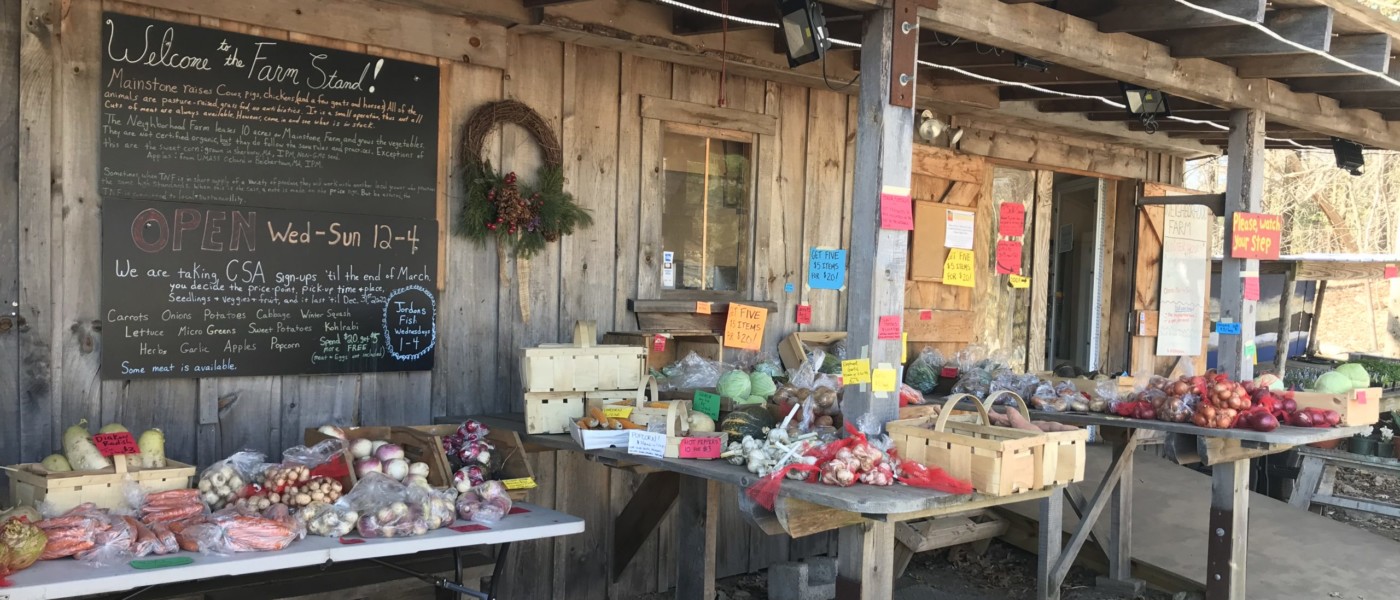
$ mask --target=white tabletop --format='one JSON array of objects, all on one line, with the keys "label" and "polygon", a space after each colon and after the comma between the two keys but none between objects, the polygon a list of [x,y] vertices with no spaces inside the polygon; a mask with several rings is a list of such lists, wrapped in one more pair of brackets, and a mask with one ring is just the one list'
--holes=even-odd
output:
[{"label": "white tabletop", "polygon": [[[340,562],[414,554],[419,552],[547,538],[584,532],[584,520],[566,514],[528,504],[516,503],[518,508],[530,511],[510,515],[485,530],[464,532],[443,528],[415,538],[366,539],[361,543],[344,544],[339,538],[311,536],[294,543],[283,552],[241,553],[231,556],[202,555],[184,552],[168,556],[184,556],[193,558],[195,562],[184,566],[144,570],[124,566],[93,568],[73,559],[41,561],[30,568],[10,576],[13,587],[0,588],[0,600],[28,600],[63,598],[124,591],[147,586],[318,565],[329,562]],[[459,520],[455,525],[463,526],[471,523]],[[361,539],[352,534],[346,540]]]}]

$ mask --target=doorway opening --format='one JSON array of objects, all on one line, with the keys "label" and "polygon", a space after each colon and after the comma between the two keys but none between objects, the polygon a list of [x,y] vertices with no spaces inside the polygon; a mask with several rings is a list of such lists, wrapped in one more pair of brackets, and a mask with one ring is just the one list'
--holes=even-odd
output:
[{"label": "doorway opening", "polygon": [[1103,253],[1108,189],[1104,180],[1076,175],[1056,174],[1054,180],[1051,239],[1049,296],[1046,341],[1046,364],[1048,368],[1067,375],[1093,372],[1099,368],[1103,342],[1100,337],[1104,299],[1102,295]]}]

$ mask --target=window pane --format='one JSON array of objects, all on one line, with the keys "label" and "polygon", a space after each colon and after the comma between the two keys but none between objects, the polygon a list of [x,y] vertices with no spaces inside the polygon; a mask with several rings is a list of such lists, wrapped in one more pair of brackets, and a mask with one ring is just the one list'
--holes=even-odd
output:
[{"label": "window pane", "polygon": [[747,143],[668,132],[664,135],[664,194],[662,216],[663,251],[674,253],[676,273],[675,289],[726,291],[741,291],[749,240],[748,222],[751,182],[751,145]]}]

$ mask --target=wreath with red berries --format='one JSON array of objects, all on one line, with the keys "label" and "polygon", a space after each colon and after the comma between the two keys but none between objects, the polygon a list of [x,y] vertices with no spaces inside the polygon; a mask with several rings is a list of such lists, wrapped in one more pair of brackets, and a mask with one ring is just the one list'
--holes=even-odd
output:
[{"label": "wreath with red berries", "polygon": [[[494,236],[500,245],[512,247],[516,256],[528,259],[544,250],[547,244],[592,224],[592,216],[588,210],[578,205],[573,196],[564,190],[561,147],[555,134],[543,117],[523,103],[513,100],[491,102],[475,111],[464,126],[463,156],[466,193],[457,226],[458,233],[481,243]],[[543,164],[539,167],[533,184],[520,183],[515,172],[499,173],[481,154],[484,138],[502,124],[515,124],[529,132],[541,149]]]}]

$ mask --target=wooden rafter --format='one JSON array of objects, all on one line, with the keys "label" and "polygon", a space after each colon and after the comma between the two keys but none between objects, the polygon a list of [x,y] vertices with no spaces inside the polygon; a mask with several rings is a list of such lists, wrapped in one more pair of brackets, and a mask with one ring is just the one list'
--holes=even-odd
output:
[{"label": "wooden rafter", "polygon": [[1015,5],[977,0],[941,0],[923,4],[920,9],[921,25],[959,37],[1095,73],[1113,79],[1159,89],[1171,95],[1227,108],[1258,107],[1271,121],[1354,140],[1377,147],[1400,150],[1400,124],[1387,123],[1376,112],[1344,109],[1337,101],[1319,95],[1295,93],[1279,82],[1241,79],[1226,64],[1175,58],[1165,46],[1138,37],[1101,33],[1095,23],[1047,7],[1031,4]]},{"label": "wooden rafter", "polygon": [[[1273,78],[1357,75],[1357,71],[1320,56],[1309,54],[1280,56],[1255,56],[1232,59],[1226,62],[1235,67],[1239,76],[1245,78]],[[1383,34],[1337,36],[1332,40],[1329,54],[1368,69],[1385,72],[1389,67],[1391,55],[1391,38]],[[1367,75],[1366,79],[1376,79]]]},{"label": "wooden rafter", "polygon": [[[1096,21],[1101,32],[1139,32],[1231,26],[1236,24],[1227,20],[1195,10],[1180,4],[1158,0],[1122,0],[1113,3],[1108,7],[1094,7],[1097,3],[1086,3],[1081,0],[1060,4],[1063,11]],[[1264,19],[1266,0],[1196,0],[1200,5],[1217,10],[1229,15],[1262,23]]]},{"label": "wooden rafter", "polygon": [[[1377,77],[1366,75],[1351,75],[1347,76],[1313,77],[1292,78],[1281,80],[1297,92],[1329,93],[1340,92],[1370,92],[1393,91],[1399,89],[1395,85]],[[1400,79],[1400,64],[1392,64],[1385,71],[1391,78]]]},{"label": "wooden rafter", "polygon": [[[1211,58],[1299,54],[1304,52],[1251,27],[1235,26],[1154,34],[1150,37],[1170,46],[1173,56],[1180,58]],[[1316,7],[1303,9],[1275,10],[1266,15],[1264,25],[1273,32],[1290,41],[1316,50],[1325,51],[1331,46],[1333,13],[1330,8]]]}]

